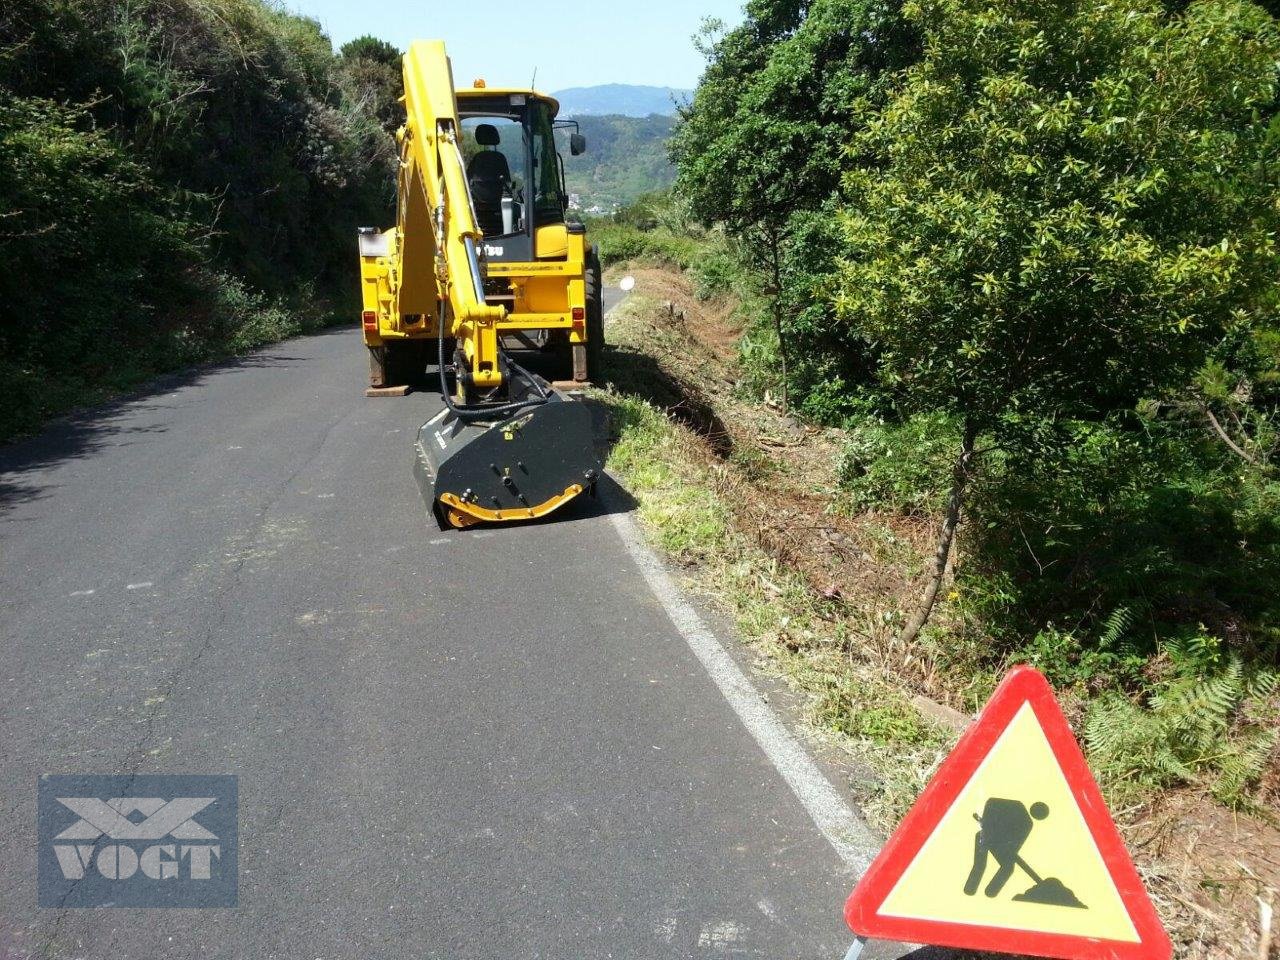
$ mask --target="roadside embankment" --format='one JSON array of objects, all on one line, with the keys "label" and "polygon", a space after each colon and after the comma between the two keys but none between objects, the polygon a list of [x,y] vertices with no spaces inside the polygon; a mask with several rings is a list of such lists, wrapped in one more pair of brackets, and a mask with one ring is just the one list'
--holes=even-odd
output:
[{"label": "roadside embankment", "polygon": [[[918,594],[935,546],[932,519],[847,508],[839,468],[845,431],[808,425],[749,395],[739,372],[734,305],[725,299],[700,300],[691,281],[676,269],[632,264],[637,291],[609,316],[609,384],[594,395],[610,411],[612,431],[609,466],[636,500],[639,519],[650,537],[685,573],[689,586],[731,617],[762,671],[785,679],[801,698],[811,734],[848,757],[849,775],[866,817],[886,834],[909,806],[987,692],[985,677],[965,679],[935,669],[928,650],[897,645],[902,612]],[[1280,832],[1264,810],[1248,813],[1207,802],[1194,791],[1174,789],[1113,809],[1181,957],[1256,957],[1264,932],[1260,908],[1280,885]],[[1074,723],[1081,724],[1088,704],[1072,693],[1063,703]]]}]

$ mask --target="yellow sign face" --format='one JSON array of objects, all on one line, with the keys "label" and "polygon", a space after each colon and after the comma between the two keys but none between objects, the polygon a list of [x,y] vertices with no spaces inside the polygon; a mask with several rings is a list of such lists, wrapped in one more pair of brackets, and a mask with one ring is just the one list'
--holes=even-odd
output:
[{"label": "yellow sign face", "polygon": [[1031,704],[1024,703],[886,897],[879,910],[881,916],[945,922],[1138,944],[1141,939]]},{"label": "yellow sign face", "polygon": [[1071,960],[1172,960],[1172,946],[1113,822],[1084,756],[1047,680],[1034,667],[1018,665],[1005,676],[972,726],[963,735],[845,902],[845,919],[859,937]]}]

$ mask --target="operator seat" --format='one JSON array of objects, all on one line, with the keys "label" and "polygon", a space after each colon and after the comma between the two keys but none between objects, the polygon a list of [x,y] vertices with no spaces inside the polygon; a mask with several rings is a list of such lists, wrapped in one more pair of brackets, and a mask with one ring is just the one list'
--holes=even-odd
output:
[{"label": "operator seat", "polygon": [[501,235],[503,231],[502,200],[505,191],[509,191],[512,183],[508,161],[504,154],[494,148],[499,147],[500,139],[498,130],[492,124],[478,124],[474,132],[476,143],[484,149],[473,157],[468,166],[468,180],[479,226],[486,236]]}]

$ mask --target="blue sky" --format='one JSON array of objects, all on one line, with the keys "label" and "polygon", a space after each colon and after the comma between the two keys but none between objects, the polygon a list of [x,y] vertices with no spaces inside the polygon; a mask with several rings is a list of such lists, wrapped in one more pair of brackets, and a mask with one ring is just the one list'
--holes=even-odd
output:
[{"label": "blue sky", "polygon": [[448,47],[458,85],[469,85],[475,77],[484,77],[490,85],[527,86],[536,66],[538,88],[547,91],[612,82],[693,88],[704,65],[691,40],[704,16],[714,16],[734,26],[742,20],[742,0],[643,0],[622,4],[535,0],[526,3],[512,0],[376,0],[367,3],[350,0],[285,0],[285,6],[321,21],[336,46],[359,35],[373,34],[404,48],[411,39],[444,39]]}]

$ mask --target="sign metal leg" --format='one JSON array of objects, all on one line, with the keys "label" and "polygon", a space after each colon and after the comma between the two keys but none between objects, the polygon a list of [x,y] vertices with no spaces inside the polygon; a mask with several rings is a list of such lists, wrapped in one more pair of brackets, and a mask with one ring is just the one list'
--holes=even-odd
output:
[{"label": "sign metal leg", "polygon": [[866,944],[866,938],[862,937],[858,937],[851,946],[845,956],[843,960],[858,960],[861,955]]}]

